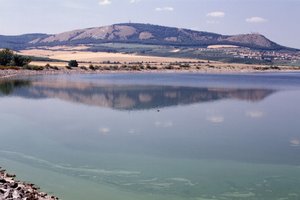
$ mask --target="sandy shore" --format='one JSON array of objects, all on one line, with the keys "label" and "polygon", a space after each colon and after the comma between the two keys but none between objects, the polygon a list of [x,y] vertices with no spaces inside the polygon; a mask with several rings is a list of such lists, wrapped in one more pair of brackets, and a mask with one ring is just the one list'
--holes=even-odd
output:
[{"label": "sandy shore", "polygon": [[59,198],[52,196],[45,194],[47,193],[40,192],[38,187],[37,187],[33,184],[23,182],[15,180],[15,175],[9,174],[3,169],[0,166],[0,200],[8,200],[12,199],[21,200],[56,200]]}]

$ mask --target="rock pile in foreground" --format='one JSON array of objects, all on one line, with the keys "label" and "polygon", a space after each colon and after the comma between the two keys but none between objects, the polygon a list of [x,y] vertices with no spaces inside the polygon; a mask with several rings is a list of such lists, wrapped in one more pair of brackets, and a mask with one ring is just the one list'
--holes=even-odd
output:
[{"label": "rock pile in foreground", "polygon": [[8,174],[5,170],[0,168],[0,200],[58,200],[58,198],[56,197],[47,195],[46,193],[40,192],[38,187],[37,187],[33,184],[17,181],[14,179],[15,175]]}]

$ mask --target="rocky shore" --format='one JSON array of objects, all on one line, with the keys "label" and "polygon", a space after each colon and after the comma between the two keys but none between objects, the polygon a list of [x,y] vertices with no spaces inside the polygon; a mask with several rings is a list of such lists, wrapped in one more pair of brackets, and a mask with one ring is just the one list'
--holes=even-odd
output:
[{"label": "rocky shore", "polygon": [[74,70],[40,70],[22,70],[24,69],[16,70],[9,69],[7,70],[0,70],[0,78],[5,79],[3,78],[8,78],[20,76],[40,75],[44,75],[59,74],[65,74],[76,73],[80,73],[78,70],[78,72]]},{"label": "rocky shore", "polygon": [[39,75],[46,75],[69,74],[93,74],[116,73],[226,73],[241,73],[272,72],[300,72],[300,67],[290,67],[284,66],[275,68],[264,66],[259,66],[251,65],[247,66],[241,65],[237,65],[235,66],[217,66],[213,67],[209,66],[204,66],[198,69],[162,69],[164,68],[158,69],[144,69],[140,70],[126,69],[128,70],[120,69],[109,69],[93,70],[86,68],[79,68],[81,67],[71,69],[63,68],[51,69],[35,70],[21,69],[17,70],[13,69],[0,69],[0,79],[10,78],[14,78],[19,76],[24,77],[22,76]]},{"label": "rocky shore", "polygon": [[27,183],[15,180],[15,175],[9,174],[3,169],[0,166],[0,200],[58,200],[58,198],[53,196],[48,195],[45,193],[39,191],[39,188],[34,185],[35,184]]}]

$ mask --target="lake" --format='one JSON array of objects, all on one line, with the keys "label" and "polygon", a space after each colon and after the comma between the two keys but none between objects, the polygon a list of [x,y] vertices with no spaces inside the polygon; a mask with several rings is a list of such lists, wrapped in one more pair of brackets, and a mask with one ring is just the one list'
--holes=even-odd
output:
[{"label": "lake", "polygon": [[35,183],[44,191],[66,200],[121,200],[230,200],[234,199],[257,200],[300,200],[300,73],[238,74],[231,75],[154,73],[148,74],[139,73],[133,74],[120,74],[37,76],[0,82],[0,142],[0,166],[17,175],[18,179]]}]

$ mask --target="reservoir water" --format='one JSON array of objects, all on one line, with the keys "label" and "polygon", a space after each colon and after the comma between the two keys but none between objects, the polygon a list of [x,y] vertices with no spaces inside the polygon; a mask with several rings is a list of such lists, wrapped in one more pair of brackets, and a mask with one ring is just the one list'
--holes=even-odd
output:
[{"label": "reservoir water", "polygon": [[300,200],[300,73],[214,75],[206,74],[138,74],[119,74],[39,76],[0,81],[0,166],[17,175],[19,179],[37,184],[44,191],[57,196],[64,200],[194,200],[230,200],[234,199],[257,200]]}]

